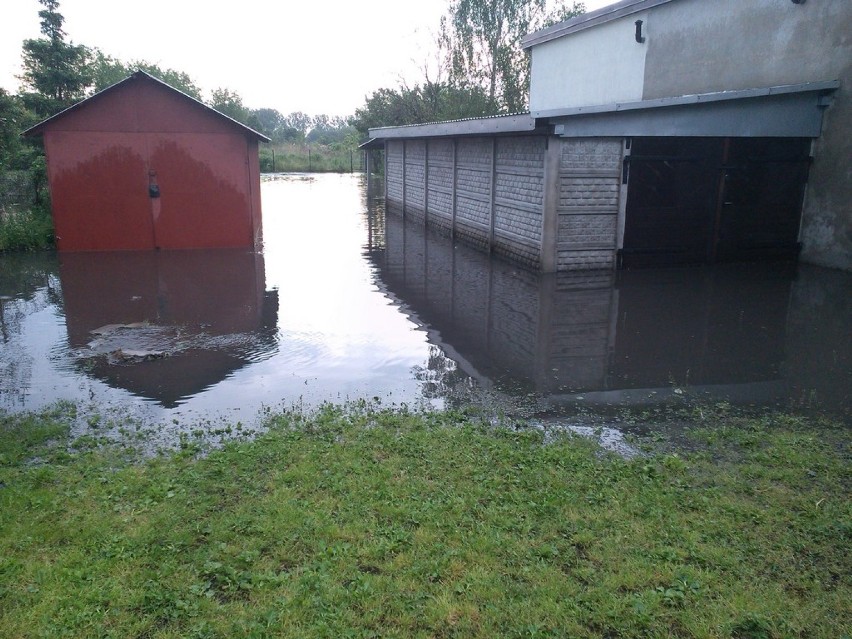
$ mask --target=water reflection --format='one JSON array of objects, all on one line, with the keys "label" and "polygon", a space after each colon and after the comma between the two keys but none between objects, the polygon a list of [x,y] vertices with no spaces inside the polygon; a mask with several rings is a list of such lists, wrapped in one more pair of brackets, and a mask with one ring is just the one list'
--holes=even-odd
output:
[{"label": "water reflection", "polygon": [[275,353],[278,306],[277,291],[265,291],[264,259],[261,254],[240,250],[201,250],[82,253],[61,253],[60,276],[68,340],[78,369],[120,388],[171,407],[213,385],[249,363],[263,360]]},{"label": "water reflection", "polygon": [[25,326],[57,305],[61,299],[59,281],[57,276],[58,264],[54,253],[35,254],[12,254],[0,257],[0,399],[5,398],[13,405],[20,406],[24,404],[29,389],[33,383],[33,375],[41,354],[38,349],[28,348],[20,338]]},{"label": "water reflection", "polygon": [[259,424],[267,408],[313,407],[323,402],[377,397],[383,404],[442,405],[439,395],[427,391],[430,382],[414,373],[430,360],[430,347],[426,333],[377,288],[373,267],[361,251],[366,237],[366,185],[359,175],[281,175],[262,183],[265,246],[262,255],[234,250],[27,255],[0,255],[0,411],[36,410],[65,399],[92,411],[115,413],[173,434],[240,422],[246,428]]},{"label": "water reflection", "polygon": [[99,412],[114,406],[145,422],[161,425],[170,433],[207,428],[210,422],[257,424],[265,407],[286,408],[359,398],[378,398],[385,404],[443,406],[495,399],[558,416],[577,403],[642,403],[677,394],[700,391],[740,401],[815,406],[846,412],[850,410],[852,275],[815,268],[760,265],[540,276],[433,234],[382,211],[381,186],[368,191],[361,176],[289,175],[262,184],[265,247],[262,255],[239,251],[190,251],[135,253],[0,255],[0,410],[39,410],[57,400],[70,400]]},{"label": "water reflection", "polygon": [[[849,295],[852,279],[848,274],[792,264],[756,264],[716,267],[541,275],[489,257],[391,214],[383,222],[382,242],[371,246],[369,253],[388,292],[428,327],[437,352],[450,353],[468,375],[516,395],[533,392],[540,394],[551,409],[576,402],[632,404],[654,401],[686,392],[757,404],[812,405],[848,413],[852,383],[852,355],[848,333],[852,311]],[[435,388],[456,387],[461,381],[456,370],[440,381],[440,363],[431,374]]]}]

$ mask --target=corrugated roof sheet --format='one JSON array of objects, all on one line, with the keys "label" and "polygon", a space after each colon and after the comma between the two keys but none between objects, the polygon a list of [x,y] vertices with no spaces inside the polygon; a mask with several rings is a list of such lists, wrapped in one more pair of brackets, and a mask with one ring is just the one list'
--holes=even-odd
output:
[{"label": "corrugated roof sheet", "polygon": [[431,137],[507,133],[533,132],[536,128],[536,121],[529,112],[515,114],[490,116],[475,118],[468,118],[448,121],[372,128],[368,131],[372,139]]}]

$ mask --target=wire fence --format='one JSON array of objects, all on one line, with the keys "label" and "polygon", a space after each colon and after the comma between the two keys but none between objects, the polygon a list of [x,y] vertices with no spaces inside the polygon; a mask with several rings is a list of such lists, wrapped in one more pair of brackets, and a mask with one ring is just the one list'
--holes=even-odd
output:
[{"label": "wire fence", "polygon": [[16,207],[27,207],[36,203],[37,193],[34,180],[32,174],[28,171],[0,171],[0,215],[3,211]]}]

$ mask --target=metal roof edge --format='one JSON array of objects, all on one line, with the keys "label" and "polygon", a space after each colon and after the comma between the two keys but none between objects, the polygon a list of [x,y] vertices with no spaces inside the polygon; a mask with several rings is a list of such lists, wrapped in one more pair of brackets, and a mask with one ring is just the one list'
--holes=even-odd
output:
[{"label": "metal roof edge", "polygon": [[536,119],[529,113],[502,115],[405,125],[369,128],[370,140],[377,139],[474,135],[488,133],[498,133],[531,132],[536,129]]},{"label": "metal roof edge", "polygon": [[203,108],[214,113],[219,117],[227,120],[241,129],[255,137],[260,141],[269,142],[270,138],[246,125],[215,109],[195,98],[142,70],[138,70],[122,80],[99,91],[90,96],[79,101],[73,105],[53,115],[24,131],[20,134],[28,137],[40,134],[47,125],[88,104],[91,100],[98,99],[103,95],[116,89],[120,86],[135,80],[142,79],[152,81],[164,87]]},{"label": "metal roof edge", "polygon": [[378,149],[383,147],[383,138],[370,138],[365,141],[359,144],[357,148],[360,150],[367,150]]},{"label": "metal roof edge", "polygon": [[725,91],[700,94],[696,94],[620,103],[616,103],[537,111],[531,113],[536,118],[546,118],[563,117],[647,109],[663,108],[673,106],[754,98],[797,93],[818,92],[829,92],[840,88],[840,80],[831,80],[740,90]]},{"label": "metal roof edge", "polygon": [[543,43],[615,20],[674,1],[675,0],[623,0],[597,10],[574,17],[568,20],[524,36],[521,41],[522,48],[527,49]]}]

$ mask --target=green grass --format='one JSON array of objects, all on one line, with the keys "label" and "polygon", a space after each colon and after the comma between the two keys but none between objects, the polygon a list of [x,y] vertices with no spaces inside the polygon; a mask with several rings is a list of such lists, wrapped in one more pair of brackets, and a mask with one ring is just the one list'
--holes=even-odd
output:
[{"label": "green grass", "polygon": [[54,234],[52,221],[49,213],[38,208],[22,209],[12,207],[7,209],[0,208],[0,251],[21,251],[42,249],[52,247],[54,242]]},{"label": "green grass", "polygon": [[360,156],[361,152],[343,145],[325,145],[283,144],[279,143],[272,145],[262,145],[259,152],[260,168],[262,172],[273,172],[273,149],[275,157],[274,172],[327,172],[348,173],[352,167],[357,172],[360,168]]},{"label": "green grass", "polygon": [[308,418],[286,414],[273,419],[269,433],[252,442],[236,442],[202,456],[190,444],[177,452],[130,463],[106,449],[66,442],[68,413],[0,417],[0,637],[842,637],[850,628],[849,432],[836,425],[783,416],[746,419],[731,417],[690,432],[698,453],[658,454],[630,460],[604,455],[585,440],[560,435],[545,445],[541,433],[486,426],[474,417],[450,413],[416,414],[328,407]]}]

